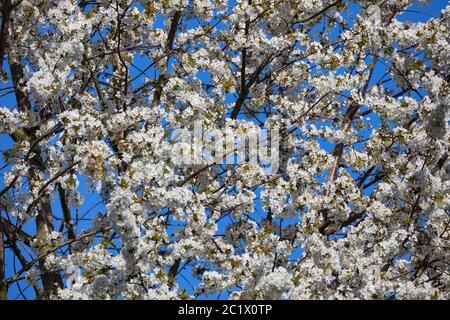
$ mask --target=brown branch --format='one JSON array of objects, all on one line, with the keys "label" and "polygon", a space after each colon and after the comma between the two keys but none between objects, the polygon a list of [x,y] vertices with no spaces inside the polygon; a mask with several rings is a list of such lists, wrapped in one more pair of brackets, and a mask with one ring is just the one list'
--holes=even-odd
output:
[{"label": "brown branch", "polygon": [[358,185],[357,184],[358,190],[359,188],[360,190],[363,185],[365,181],[370,175],[375,168],[375,166],[373,166],[369,168],[359,180]]},{"label": "brown branch", "polygon": [[[173,52],[180,51],[183,46],[188,45],[211,32],[212,30],[224,20],[229,17],[233,13],[228,13],[222,17],[217,20],[214,24],[206,28],[204,32],[196,35],[191,38],[186,39],[185,41],[179,44],[178,48],[174,48],[169,52],[167,52],[158,57],[153,59],[153,62],[148,65],[131,79],[130,83],[144,75],[148,70],[154,66],[160,61],[166,57],[170,56]],[[133,91],[134,94],[138,93],[146,88],[151,85],[155,86],[155,81],[148,81],[148,82],[140,86]]]},{"label": "brown branch", "polygon": [[102,89],[98,80],[98,78],[94,70],[91,74],[91,78],[95,88],[97,92],[98,97],[100,102],[100,104],[103,110],[106,110],[106,107],[107,105],[105,97],[104,97]]},{"label": "brown branch", "polygon": [[26,272],[32,268],[34,264],[44,259],[49,255],[54,253],[59,249],[63,247],[71,244],[77,241],[80,241],[84,239],[92,236],[99,233],[108,231],[112,228],[108,227],[97,231],[93,231],[82,235],[76,239],[69,240],[59,244],[59,245],[55,246],[43,253],[26,265],[21,268],[12,278],[7,281],[10,284],[15,282],[18,281],[21,275]]},{"label": "brown branch", "polygon": [[[241,59],[242,60],[241,64],[241,74],[240,97],[244,97],[247,96],[246,87],[246,74],[247,54],[247,49],[245,46],[242,50]],[[245,28],[244,32],[246,39],[248,36],[249,32],[250,22],[247,20],[245,23]],[[233,110],[233,112],[231,116],[233,119],[237,117],[237,113],[238,113],[241,107],[240,105],[238,110],[235,115],[235,110]],[[249,0],[247,4],[251,5],[251,0]],[[235,108],[236,110],[236,105]]]},{"label": "brown branch", "polygon": [[161,97],[163,90],[163,88],[167,82],[166,75],[168,69],[170,58],[171,53],[173,48],[173,44],[175,39],[175,35],[181,18],[181,11],[176,11],[172,19],[171,24],[169,31],[165,50],[167,56],[164,71],[160,75],[157,81],[157,86],[154,93],[152,103],[152,107],[156,106],[160,104]]},{"label": "brown branch", "polygon": [[[337,175],[337,171],[341,162],[343,154],[344,145],[343,142],[341,142],[337,144],[332,152],[335,158],[332,169],[331,169],[330,173],[330,177],[333,182],[336,179]],[[359,105],[355,104],[354,104],[349,107],[344,117],[344,121],[345,123],[343,129],[344,132],[348,130],[350,127],[353,119],[356,113],[359,108]],[[329,194],[329,190],[328,188],[326,195],[328,196]]]},{"label": "brown branch", "polygon": [[[27,96],[22,89],[21,82],[24,78],[24,71],[22,66],[18,58],[14,57],[9,52],[9,62],[11,73],[12,80],[15,91],[16,99],[18,106],[20,111],[26,113],[30,112],[32,109],[31,104]],[[10,28],[12,29],[12,24]]]},{"label": "brown branch", "polygon": [[181,259],[179,258],[177,259],[176,259],[172,266],[170,268],[168,274],[168,279],[170,289],[172,287],[176,277],[178,273],[178,269],[181,262]]},{"label": "brown branch", "polygon": [[[42,161],[38,155],[39,150],[37,150],[37,149],[39,142],[57,132],[61,129],[61,125],[56,125],[51,131],[43,135],[35,140],[31,145],[29,149],[24,158],[25,163],[29,160],[33,160],[40,166],[42,165]],[[16,174],[10,183],[0,191],[0,197],[10,190],[20,176],[20,174]],[[22,129],[20,128],[14,131],[12,135],[13,138],[16,142],[17,135],[19,134],[18,132]],[[33,155],[33,157],[30,156]]]},{"label": "brown branch", "polygon": [[1,8],[2,16],[2,20],[0,32],[0,73],[4,72],[3,71],[3,58],[5,54],[7,43],[7,39],[10,34],[9,30],[10,22],[10,18],[12,9],[11,1],[9,0],[2,0],[2,10]]},{"label": "brown branch", "polygon": [[[12,238],[6,234],[6,242],[9,246],[9,247],[17,258],[21,264],[21,266],[24,266],[28,264],[28,262],[23,255],[14,238]],[[37,284],[32,284],[32,286],[35,292],[37,298],[41,297],[42,293],[41,289],[39,288]]]},{"label": "brown branch", "polygon": [[[342,159],[343,154],[344,144],[341,142],[336,145],[333,154],[335,156],[335,160],[332,168],[330,174],[331,179],[334,181],[337,176],[337,171],[339,166]],[[343,130],[344,132],[348,131],[351,126],[354,117],[358,110],[361,105],[354,104],[349,107],[344,118],[344,125]],[[363,97],[365,97],[368,89],[370,81],[373,75],[378,59],[378,53],[374,57],[373,63],[369,73],[368,79],[363,88],[362,93]],[[329,190],[327,190],[327,195],[329,194]]]},{"label": "brown branch", "polygon": [[433,173],[437,172],[437,171],[441,170],[448,158],[449,157],[448,153],[447,153],[443,155],[438,161],[434,169],[433,168]]},{"label": "brown branch", "polygon": [[[325,235],[333,234],[336,230],[348,225],[358,218],[360,214],[358,214],[350,219],[347,225],[345,221],[340,227],[334,226],[334,222],[328,219],[328,208],[323,208],[320,212],[323,221],[319,227],[319,232]],[[336,144],[334,149],[332,153],[335,159],[329,175],[331,181],[335,181],[337,177],[337,172],[342,160],[343,155],[344,143],[340,142],[341,143]],[[345,132],[349,130],[352,124],[354,118],[360,106],[359,104],[353,103],[348,109],[344,117],[344,122],[343,131]],[[367,81],[362,89],[362,93],[363,97],[365,97],[378,60],[378,52],[374,57],[373,63],[371,67]],[[331,188],[327,188],[325,195],[329,196]],[[369,174],[368,173],[366,177],[362,176],[365,181],[373,169],[371,167]],[[362,184],[361,180],[357,187],[360,189]]]},{"label": "brown branch", "polygon": [[0,219],[0,300],[6,300],[7,296],[8,286],[5,277],[5,249],[4,242],[3,237],[4,239],[3,228],[3,224]]},{"label": "brown branch", "polygon": [[18,240],[30,247],[33,240],[33,237],[24,231],[20,229],[15,226],[9,221],[6,219],[2,217],[0,217],[0,224],[3,228],[3,233],[7,235],[10,239],[14,240]]},{"label": "brown branch", "polygon": [[64,174],[72,169],[82,161],[76,161],[71,165],[58,173],[44,184],[38,191],[38,195],[28,207],[26,211],[27,215],[30,214],[30,213],[32,209],[37,203],[44,194],[48,186],[55,181],[60,177],[64,175]]},{"label": "brown branch", "polygon": [[58,184],[58,191],[62,209],[63,213],[63,226],[64,224],[67,230],[68,239],[75,239],[76,237],[73,226],[71,216],[70,209],[67,202],[67,199],[65,191],[62,187],[61,184]]},{"label": "brown branch", "polygon": [[344,0],[338,0],[333,3],[330,4],[315,14],[303,20],[294,23],[296,24],[298,23],[303,24],[309,21],[314,19],[324,13],[328,10],[335,6]]},{"label": "brown branch", "polygon": [[195,177],[199,174],[213,165],[214,164],[209,164],[211,165],[207,165],[196,171],[191,174],[182,181],[179,184],[178,182],[178,187],[182,187],[185,184],[190,180]]},{"label": "brown branch", "polygon": [[363,212],[354,212],[350,214],[348,218],[339,224],[339,226],[334,226],[332,221],[331,220],[327,220],[322,223],[319,228],[319,232],[324,235],[327,236],[333,234],[339,230],[346,227],[350,225],[361,217],[362,217],[365,212],[365,210],[361,211]]},{"label": "brown branch", "polygon": [[230,116],[231,119],[236,119],[240,111],[243,104],[246,99],[250,89],[266,66],[270,63],[275,54],[272,53],[267,56],[255,71],[250,78],[247,84],[244,85],[244,88],[241,88],[241,91],[237,100],[236,101]]}]

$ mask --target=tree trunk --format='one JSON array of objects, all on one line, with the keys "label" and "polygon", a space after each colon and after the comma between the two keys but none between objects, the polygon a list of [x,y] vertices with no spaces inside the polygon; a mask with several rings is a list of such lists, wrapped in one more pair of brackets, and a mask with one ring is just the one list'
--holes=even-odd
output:
[{"label": "tree trunk", "polygon": [[[41,278],[43,285],[43,293],[40,299],[49,299],[53,297],[59,287],[62,287],[62,278],[58,271],[50,271],[45,265],[45,261],[49,258],[54,257],[56,253],[46,254],[53,248],[49,240],[49,236],[53,229],[53,218],[50,197],[46,195],[41,198],[42,202],[36,220],[36,227],[37,231],[36,236],[37,252],[35,253],[39,256],[46,256],[39,261],[39,266],[41,273]],[[19,57],[15,56],[9,52],[8,59],[10,67],[12,80],[15,91],[16,100],[20,111],[25,112],[31,112],[32,108],[27,94],[22,89],[24,84],[20,85],[24,78],[24,70]],[[31,170],[30,179],[30,190],[34,188],[33,184],[34,170],[39,170],[45,171],[45,167],[44,163],[40,157],[40,150],[36,150],[36,155],[30,159],[30,165],[33,169]],[[12,38],[13,34],[13,25],[9,20],[8,33]],[[35,135],[31,133],[30,140],[36,139]],[[35,169],[32,165],[37,165],[33,161],[37,162],[39,169]]]},{"label": "tree trunk", "polygon": [[41,273],[41,277],[43,285],[43,292],[42,299],[51,299],[63,285],[61,276],[58,271],[52,271],[45,265],[45,261],[49,258],[55,257],[56,253],[47,254],[52,249],[52,245],[49,239],[50,234],[53,230],[53,222],[52,211],[50,203],[50,199],[47,194],[44,198],[44,202],[39,210],[36,220],[36,225],[37,231],[36,235],[37,247],[37,255],[41,256],[45,255],[47,256],[39,261],[39,266]]}]

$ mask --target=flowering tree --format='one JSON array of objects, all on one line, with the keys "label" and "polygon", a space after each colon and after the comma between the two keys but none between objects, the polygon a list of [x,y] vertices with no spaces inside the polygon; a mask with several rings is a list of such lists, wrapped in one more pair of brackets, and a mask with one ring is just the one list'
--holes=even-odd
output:
[{"label": "flowering tree", "polygon": [[[27,285],[35,291],[24,295],[44,299],[192,299],[212,296],[235,299],[323,299],[450,298],[449,205],[449,51],[450,6],[423,22],[405,22],[402,15],[429,2],[406,0],[285,0],[194,0],[100,0],[96,1],[2,0],[0,46],[2,65],[0,128],[3,159],[0,199],[0,298],[5,298],[12,287]],[[278,161],[269,171],[261,161],[219,162],[201,156],[186,162],[186,155],[203,155],[203,149],[174,133],[184,129],[190,132],[194,122],[201,121],[203,130],[218,133],[237,129],[260,137],[263,130],[276,131],[279,139],[266,139]],[[240,156],[245,159],[256,151],[249,146]],[[101,200],[88,211],[85,204],[95,198]]]}]

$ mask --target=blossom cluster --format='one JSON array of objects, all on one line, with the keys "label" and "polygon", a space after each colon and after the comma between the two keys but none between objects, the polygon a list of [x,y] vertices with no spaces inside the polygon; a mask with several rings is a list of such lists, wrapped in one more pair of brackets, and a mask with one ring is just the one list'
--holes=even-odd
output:
[{"label": "blossom cluster", "polygon": [[[449,97],[450,7],[444,8],[439,15],[422,22],[405,21],[402,16],[415,1],[254,0],[250,1],[201,0],[121,1],[23,0],[11,13],[11,37],[4,43],[10,71],[2,87],[13,86],[17,108],[0,107],[0,135],[13,137],[13,148],[3,151],[6,165],[0,186],[0,220],[17,225],[15,239],[22,244],[13,250],[28,246],[33,258],[21,267],[27,281],[40,298],[71,299],[193,299],[212,296],[235,299],[450,299],[449,249],[450,225]],[[193,148],[185,138],[201,121],[204,132],[220,135],[232,129],[255,133],[278,130],[276,169],[269,172],[263,156],[254,161],[213,162],[202,159],[190,163],[185,157],[206,151]],[[273,157],[275,142],[267,135],[267,158]],[[31,221],[37,224],[29,240],[22,232]],[[252,148],[238,155],[244,159],[253,157]],[[379,8],[377,20],[368,19],[375,7]],[[22,281],[22,273],[8,276],[14,281]],[[214,150],[204,145],[212,158]]]}]

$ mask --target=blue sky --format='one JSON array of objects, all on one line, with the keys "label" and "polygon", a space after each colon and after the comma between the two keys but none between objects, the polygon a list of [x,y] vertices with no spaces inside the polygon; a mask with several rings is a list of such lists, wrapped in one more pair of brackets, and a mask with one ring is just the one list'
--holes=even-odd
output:
[{"label": "blue sky", "polygon": [[[100,197],[95,193],[91,193],[87,192],[86,179],[83,177],[79,177],[81,181],[81,191],[84,198],[84,204],[76,211],[72,208],[72,216],[80,219],[79,227],[76,232],[79,234],[91,223],[88,221],[100,212],[106,212]],[[397,18],[402,21],[407,21],[422,22],[426,21],[432,16],[438,16],[440,11],[448,4],[448,1],[434,0],[432,3],[424,8],[420,8],[415,4],[410,11],[402,14]],[[34,295],[33,289],[27,287],[25,281],[21,281],[16,285],[10,287],[8,299],[17,299],[32,298]],[[13,94],[4,94],[11,91],[2,89],[12,86],[11,82],[0,84],[0,107],[6,106],[10,108],[15,108],[16,102]],[[8,278],[21,268],[20,263],[13,258],[12,254],[8,250],[6,272]],[[180,279],[180,284],[186,287],[188,293],[192,293],[192,289],[188,283],[189,280],[195,287],[196,281],[190,275],[190,270],[188,269],[181,274],[188,280]],[[13,140],[8,136],[0,135],[0,151],[4,152],[13,146]],[[373,80],[375,82],[382,76],[387,68],[379,62],[375,69]],[[52,204],[57,219],[62,216],[60,204],[55,200]],[[149,63],[147,58],[138,57],[135,61],[136,67],[143,67]],[[256,209],[254,215],[260,216],[263,211],[261,207],[261,200],[256,200]],[[332,151],[333,145],[322,139],[321,146],[327,151]],[[219,227],[223,230],[230,221],[231,217],[226,217],[220,222]],[[9,166],[0,171],[0,189],[4,186],[3,181],[3,174],[8,171]],[[199,78],[205,82],[209,82],[209,75],[206,73],[199,73]],[[35,228],[33,223],[28,223],[24,229],[32,234]],[[370,116],[369,121],[375,124],[378,119],[374,116]],[[6,165],[2,156],[0,162],[0,168]],[[61,221],[55,220],[55,228],[58,229]],[[233,102],[235,98],[230,94],[228,102]],[[131,73],[132,78],[138,72],[135,68]],[[350,11],[357,12],[358,8],[354,5]],[[4,67],[9,74],[9,67],[4,61]],[[143,77],[136,80],[136,85],[143,81]],[[162,18],[158,23],[157,27],[162,26]],[[302,252],[298,251],[292,258],[297,256]],[[285,221],[284,224],[289,223],[293,221]],[[259,189],[256,194],[259,196]]]}]

